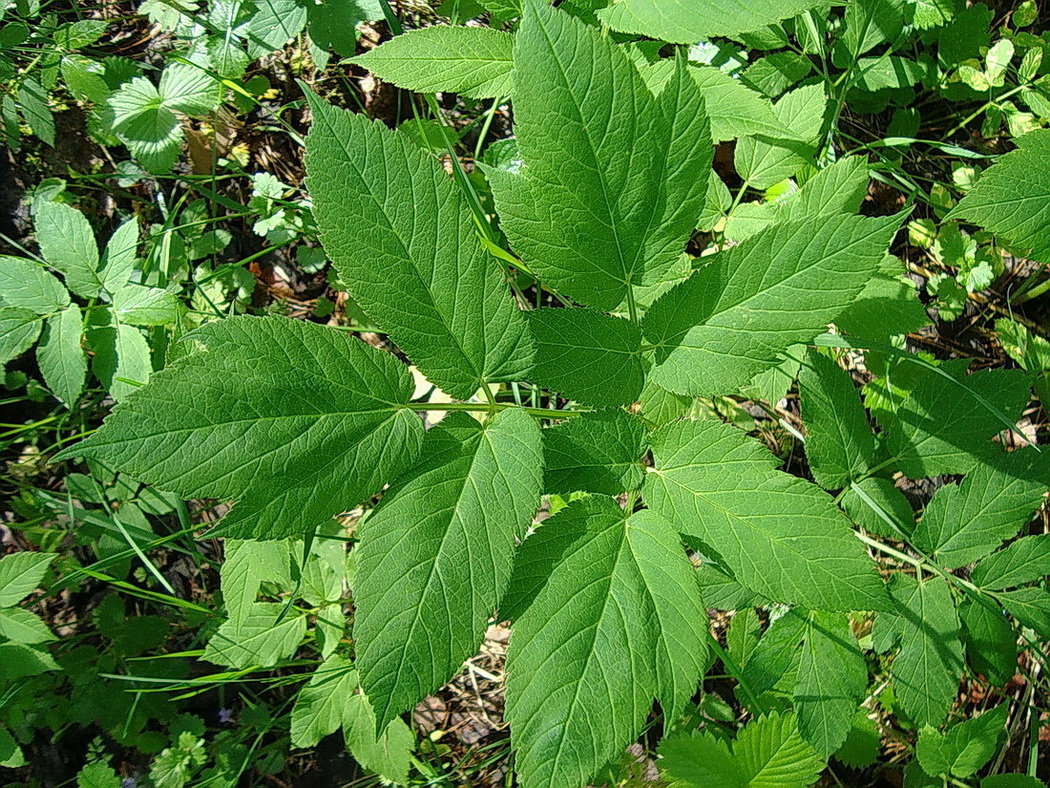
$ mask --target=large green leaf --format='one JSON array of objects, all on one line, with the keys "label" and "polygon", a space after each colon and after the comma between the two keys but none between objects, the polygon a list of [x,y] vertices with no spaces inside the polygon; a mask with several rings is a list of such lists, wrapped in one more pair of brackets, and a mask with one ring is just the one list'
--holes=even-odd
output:
[{"label": "large green leaf", "polygon": [[880,264],[897,227],[899,217],[869,218],[833,214],[773,226],[710,259],[692,277],[663,296],[648,310],[643,326],[647,338],[657,346],[657,364],[650,376],[655,383],[671,391],[698,395],[729,394],[748,384],[755,375],[780,363],[779,354],[795,343],[809,342],[857,297]]},{"label": "large green leaf", "polygon": [[[517,754],[516,767],[523,784],[538,787],[581,786],[638,735],[656,697],[672,719],[683,709],[706,665],[706,632],[708,623],[694,571],[671,525],[653,512],[641,511],[629,517],[611,499],[595,497],[577,501],[543,524],[536,536],[526,540],[521,551],[525,564],[547,561],[547,577],[536,586],[534,599],[515,624],[507,664],[507,713]],[[565,539],[536,537],[557,531]]]},{"label": "large green leaf", "polygon": [[44,315],[60,311],[69,305],[70,301],[69,295],[62,283],[42,266],[25,259],[3,255],[0,258],[0,300],[5,306],[26,309],[40,315]]},{"label": "large green leaf", "polygon": [[645,481],[645,499],[651,507],[671,520],[680,532],[701,542],[704,552],[717,557],[743,585],[771,599],[828,611],[885,608],[884,588],[861,544],[851,535],[848,522],[826,494],[808,482],[776,470],[777,460],[754,440],[734,428],[714,420],[671,423],[653,435],[654,466]]},{"label": "large green leaf", "polygon": [[480,244],[463,194],[434,159],[426,155],[408,138],[356,114],[329,106],[310,95],[315,120],[307,142],[308,180],[323,243],[355,300],[373,320],[386,329],[429,379],[452,396],[467,399],[485,382],[523,379],[531,363],[533,350],[524,319],[511,296],[498,267]]},{"label": "large green leaf", "polygon": [[1031,258],[1050,263],[1050,130],[1035,130],[1017,139],[1018,149],[1004,156],[989,170],[982,174],[978,182],[949,214],[949,218],[958,218],[973,222],[1001,236],[1002,240],[1022,251],[1031,250]]},{"label": "large green leaf", "polygon": [[850,376],[834,360],[811,350],[805,358],[799,378],[800,403],[807,432],[805,451],[814,479],[825,489],[840,489],[875,465],[875,446],[874,437]]},{"label": "large green leaf", "polygon": [[944,722],[957,692],[963,669],[962,646],[960,639],[960,622],[947,582],[940,578],[922,581],[898,572],[891,579],[888,587],[893,606],[893,612],[878,615],[875,626],[876,646],[881,651],[888,650],[896,641],[901,647],[892,664],[892,673],[896,700],[916,725],[938,726]]},{"label": "large green leaf", "polygon": [[532,418],[520,410],[510,408],[483,426],[464,413],[452,414],[426,435],[421,463],[398,485],[389,491],[362,527],[354,589],[357,609],[353,627],[362,684],[374,707],[381,727],[447,681],[465,659],[475,654],[488,620],[498,604],[511,574],[515,541],[522,538],[537,508],[542,484],[541,432]]},{"label": "large green leaf", "polygon": [[206,347],[153,376],[151,383],[123,400],[94,435],[59,456],[96,458],[139,479],[187,497],[233,498],[239,502],[223,520],[226,535],[245,538],[278,538],[313,529],[338,512],[363,500],[413,462],[420,448],[423,422],[405,406],[413,389],[409,372],[396,358],[373,349],[353,337],[313,324],[281,318],[237,317],[206,325],[192,336]]},{"label": "large green leaf", "polygon": [[302,32],[307,22],[307,4],[298,0],[254,0],[254,8],[246,23],[245,34],[248,44],[249,57],[257,58],[279,49]]},{"label": "large green leaf", "polygon": [[538,0],[528,0],[514,46],[515,129],[524,165],[520,173],[490,172],[490,179],[502,225],[514,249],[546,285],[596,309],[613,310],[630,298],[632,286],[658,282],[679,259],[702,208],[713,151],[699,87],[689,76],[683,61],[659,96],[655,100],[629,57],[596,29]]},{"label": "large green leaf", "polygon": [[456,92],[472,98],[506,97],[511,91],[512,53],[513,38],[510,34],[489,28],[452,26],[433,26],[407,32],[354,59],[355,63],[376,73],[381,79],[418,92]]},{"label": "large green leaf", "polygon": [[642,457],[645,452],[645,427],[640,419],[621,410],[584,414],[580,417],[567,420],[543,431],[544,467],[544,492],[566,494],[583,491],[615,496],[640,486],[643,475]]},{"label": "large green leaf", "polygon": [[1036,463],[1043,457],[1031,450],[1021,450],[1000,456],[995,466],[982,464],[969,473],[959,485],[948,484],[938,490],[928,505],[913,534],[914,543],[932,555],[943,567],[954,568],[964,566],[989,553],[1027,524],[1042,502],[1050,474],[1045,470],[1046,462]]},{"label": "large green leaf", "polygon": [[682,734],[668,739],[662,744],[660,766],[685,785],[703,788],[799,788],[815,783],[825,765],[824,759],[801,737],[794,713],[781,713],[756,718],[741,730],[732,744],[709,733]]},{"label": "large green leaf", "polygon": [[663,0],[618,0],[598,13],[599,18],[614,30],[642,35],[674,43],[694,44],[699,40],[713,36],[734,36],[753,31],[797,15],[806,10],[824,5],[823,0],[774,0],[768,3],[742,3],[731,0],[701,0],[697,2],[667,2]]},{"label": "large green leaf", "polygon": [[529,325],[536,342],[535,365],[529,377],[533,382],[585,404],[603,406],[631,404],[640,396],[644,381],[644,372],[641,349],[642,335],[637,325],[625,319],[604,315],[585,309],[547,308],[529,312]]}]

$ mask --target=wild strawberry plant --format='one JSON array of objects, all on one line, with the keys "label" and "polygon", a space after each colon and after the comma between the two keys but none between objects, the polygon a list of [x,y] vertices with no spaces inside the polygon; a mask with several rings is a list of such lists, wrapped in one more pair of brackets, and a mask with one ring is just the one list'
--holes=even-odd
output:
[{"label": "wild strawberry plant", "polygon": [[[689,785],[808,785],[865,724],[869,650],[887,655],[892,711],[918,730],[917,766],[931,778],[965,780],[992,758],[1006,722],[999,708],[945,728],[964,675],[1005,683],[1016,669],[1017,642],[1050,637],[1049,553],[1045,535],[1016,537],[1042,503],[1050,475],[1045,452],[1019,444],[1016,425],[1046,367],[1019,334],[1015,347],[1025,369],[970,371],[964,361],[935,362],[904,352],[898,338],[927,320],[890,249],[906,214],[858,215],[870,178],[864,158],[836,156],[833,131],[849,89],[896,90],[912,66],[868,54],[888,38],[885,21],[924,29],[942,24],[940,4],[917,6],[907,21],[874,3],[851,3],[828,63],[843,74],[837,98],[820,79],[782,92],[775,104],[718,71],[661,48],[710,36],[762,38],[756,30],[806,11],[809,2],[758,8],[712,2],[692,11],[658,0],[620,0],[595,15],[573,1],[558,9],[527,0],[514,33],[456,26],[407,33],[357,59],[383,77],[413,89],[512,98],[515,134],[511,156],[479,166],[484,182],[421,149],[418,140],[308,94],[314,121],[306,143],[308,188],[324,246],[354,302],[392,343],[382,350],[340,330],[276,317],[238,317],[206,324],[181,340],[178,359],[121,400],[100,431],[58,456],[100,462],[182,497],[234,500],[217,530],[238,546],[222,580],[231,613],[204,658],[236,668],[271,664],[295,651],[307,624],[302,615],[256,600],[259,574],[288,566],[288,543],[305,553],[333,516],[382,494],[361,525],[354,555],[353,661],[324,645],[325,662],[302,692],[293,719],[293,740],[306,747],[340,726],[357,758],[399,780],[408,766],[390,755],[407,734],[399,717],[448,680],[475,651],[490,620],[512,622],[505,697],[518,777],[523,786],[583,786],[643,731],[656,702],[665,717],[661,767]],[[1050,132],[1035,130],[983,177],[947,217],[975,223],[1017,250],[1045,260]],[[790,474],[762,442],[717,415],[727,396],[781,400],[797,377],[808,475]],[[732,741],[713,724],[698,730],[692,700],[716,657],[732,675],[751,720]],[[709,608],[738,611],[732,627],[752,641],[741,661],[710,635]],[[949,477],[918,517],[892,479]],[[733,162],[742,185],[734,200],[712,168],[714,144],[737,138]],[[740,204],[747,189],[771,190],[813,163],[808,181],[782,200]],[[874,376],[860,394],[836,357],[864,349]],[[415,397],[412,371],[406,362],[454,401],[437,405]],[[796,38],[816,47],[816,16],[807,11],[795,21]],[[332,624],[339,598],[313,594]],[[755,608],[773,611],[760,638]]]}]

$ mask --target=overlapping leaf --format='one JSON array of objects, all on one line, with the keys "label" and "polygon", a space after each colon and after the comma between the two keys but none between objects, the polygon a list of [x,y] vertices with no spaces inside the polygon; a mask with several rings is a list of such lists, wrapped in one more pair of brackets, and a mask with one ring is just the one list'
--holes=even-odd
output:
[{"label": "overlapping leaf", "polygon": [[703,420],[671,424],[652,435],[655,466],[645,480],[644,494],[648,505],[668,518],[680,532],[701,542],[704,552],[716,555],[742,584],[773,600],[798,604],[817,610],[882,609],[886,603],[883,586],[860,543],[850,533],[847,521],[825,493],[806,481],[775,470],[776,461],[763,447],[732,427],[716,421]]},{"label": "overlapping leaf", "polygon": [[599,17],[614,30],[643,35],[674,43],[691,44],[712,36],[727,36],[732,37],[759,29],[823,4],[820,0],[776,0],[765,4],[744,3],[733,0],[704,0],[700,2],[662,2],[658,0],[618,0],[599,12]]},{"label": "overlapping leaf", "polygon": [[585,414],[544,430],[542,434],[545,464],[544,479],[544,492],[564,494],[583,491],[614,496],[639,487],[643,476],[642,456],[645,450],[645,429],[642,420],[618,410]]},{"label": "overlapping leaf", "polygon": [[427,435],[422,462],[412,470],[404,483],[390,490],[362,528],[355,586],[357,609],[354,628],[362,684],[374,706],[381,727],[446,682],[462,662],[476,651],[488,620],[495,609],[510,577],[516,538],[521,539],[538,506],[542,480],[541,440],[538,425],[521,410],[505,410],[483,427],[465,414],[451,414]]},{"label": "overlapping leaf", "polygon": [[629,298],[632,286],[656,282],[679,260],[702,207],[712,156],[710,134],[698,86],[687,74],[684,61],[655,100],[628,56],[597,30],[539,0],[529,0],[514,43],[515,129],[524,164],[519,175],[493,171],[489,175],[502,225],[514,249],[546,285],[586,305],[601,310],[614,310]]},{"label": "overlapping leaf", "polygon": [[407,32],[354,59],[355,63],[374,72],[382,79],[402,87],[420,92],[456,92],[472,98],[503,97],[511,93],[513,64],[512,51],[513,38],[510,34],[489,28],[450,26],[434,26]]},{"label": "overlapping leaf", "polygon": [[420,419],[405,407],[413,388],[407,369],[392,356],[375,350],[352,337],[313,324],[281,318],[240,317],[206,325],[192,336],[207,347],[157,374],[148,389],[137,391],[120,403],[99,431],[61,456],[93,457],[127,472],[138,479],[184,496],[235,499],[238,503],[223,521],[227,536],[276,538],[310,530],[371,494],[415,460],[424,430]]},{"label": "overlapping leaf", "polygon": [[650,376],[654,382],[672,391],[698,395],[728,394],[746,385],[756,374],[779,363],[778,355],[793,344],[810,341],[855,300],[880,264],[899,221],[897,217],[869,218],[832,214],[770,227],[735,247],[714,256],[689,279],[658,300],[646,314],[643,326],[647,338],[657,345],[657,364]]},{"label": "overlapping leaf", "polygon": [[[575,502],[546,523],[521,549],[524,565],[547,562],[547,576],[534,584],[532,601],[515,623],[508,660],[507,713],[517,753],[517,772],[526,785],[551,788],[585,784],[598,769],[636,737],[656,697],[672,719],[692,693],[706,665],[706,617],[694,572],[670,524],[653,512],[643,511],[628,517],[611,499],[594,497]],[[550,532],[554,538],[536,538]]]},{"label": "overlapping leaf", "polygon": [[497,265],[483,250],[471,220],[465,197],[436,161],[428,157],[407,138],[361,116],[310,98],[315,118],[307,143],[308,179],[323,243],[356,301],[374,321],[386,329],[430,380],[452,396],[467,399],[485,382],[523,379],[531,363],[533,350],[524,319],[510,295]]}]

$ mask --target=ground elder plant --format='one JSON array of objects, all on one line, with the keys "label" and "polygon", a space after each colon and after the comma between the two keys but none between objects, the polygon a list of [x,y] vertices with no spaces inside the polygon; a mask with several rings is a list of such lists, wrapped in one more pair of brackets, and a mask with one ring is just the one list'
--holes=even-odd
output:
[{"label": "ground elder plant", "polygon": [[[1021,535],[1042,502],[1050,476],[1049,455],[1018,435],[1017,421],[1044,382],[1034,337],[1013,335],[1019,368],[977,371],[905,352],[900,338],[928,320],[891,249],[908,211],[859,212],[871,180],[867,159],[838,149],[834,128],[849,90],[899,90],[911,67],[869,53],[898,33],[946,25],[955,11],[934,3],[903,12],[864,2],[848,5],[834,49],[820,54],[839,82],[784,77],[786,57],[740,81],[674,47],[711,35],[777,43],[791,16],[795,39],[817,47],[811,3],[703,4],[693,11],[662,0],[621,0],[599,11],[526,0],[513,32],[452,26],[408,32],[358,58],[359,64],[406,88],[513,100],[513,147],[468,174],[454,157],[442,161],[410,134],[332,105],[308,90],[307,184],[322,242],[350,296],[389,341],[383,349],[334,328],[278,317],[241,316],[207,323],[181,339],[175,361],[123,397],[101,429],[58,456],[99,462],[177,496],[235,501],[216,529],[234,549],[221,577],[228,615],[203,658],[239,670],[292,657],[308,627],[305,611],[256,600],[260,577],[307,599],[317,617],[323,663],[301,692],[292,717],[292,742],[307,747],[340,727],[355,758],[396,781],[406,778],[411,737],[400,717],[443,684],[475,653],[491,620],[511,622],[505,699],[517,778],[527,788],[586,786],[662,713],[659,767],[678,785],[811,785],[832,758],[859,764],[873,698],[917,735],[911,780],[958,784],[981,773],[1008,733],[1005,703],[959,723],[953,713],[963,678],[1002,686],[1017,670],[1018,649],[1050,636],[1049,552],[1046,534]],[[1047,259],[1050,133],[1036,128],[985,173],[943,220],[972,223],[1018,253]],[[797,381],[806,472],[789,475],[776,455],[721,410],[728,397],[778,402]],[[703,678],[717,659],[733,680],[747,723],[736,729],[697,698]],[[355,536],[352,578],[342,555],[315,554],[334,517],[375,497]],[[894,482],[901,477],[943,482],[918,514]],[[712,168],[715,144],[734,139],[735,199]],[[839,359],[863,351],[873,374],[860,392]],[[725,649],[711,633],[710,610],[735,611]],[[353,588],[352,644],[343,642],[342,581]],[[449,400],[436,405],[414,396],[413,369]],[[1034,786],[1034,764],[1027,775],[998,775],[987,785]],[[886,673],[881,689],[868,685],[872,668]],[[749,189],[778,198],[744,202]]]}]

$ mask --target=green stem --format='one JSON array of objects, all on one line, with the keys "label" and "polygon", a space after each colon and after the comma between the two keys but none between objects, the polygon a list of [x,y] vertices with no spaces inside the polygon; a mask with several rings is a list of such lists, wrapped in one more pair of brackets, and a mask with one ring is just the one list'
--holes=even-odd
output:
[{"label": "green stem", "polygon": [[410,403],[407,407],[415,411],[427,411],[450,412],[462,411],[469,412],[497,412],[509,409],[519,409],[535,417],[559,419],[578,416],[588,411],[582,410],[565,410],[518,406],[517,404],[496,402],[492,404],[484,403]]}]

